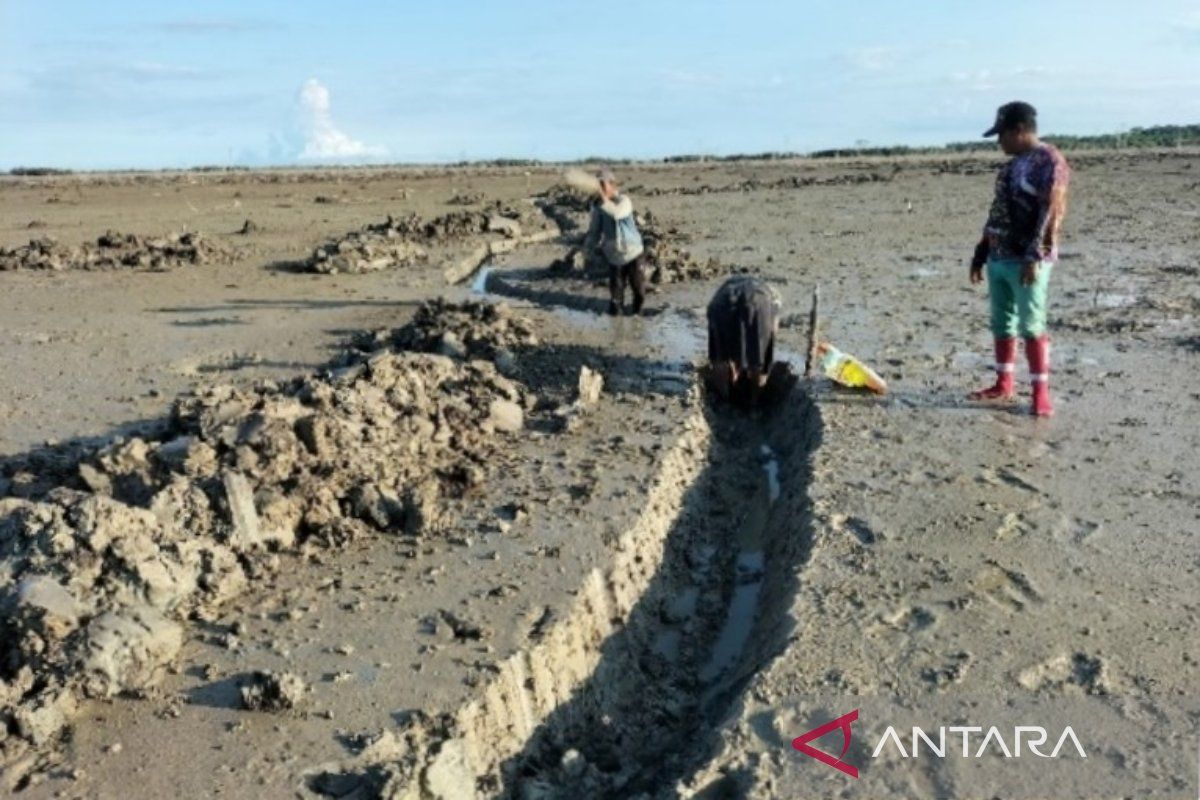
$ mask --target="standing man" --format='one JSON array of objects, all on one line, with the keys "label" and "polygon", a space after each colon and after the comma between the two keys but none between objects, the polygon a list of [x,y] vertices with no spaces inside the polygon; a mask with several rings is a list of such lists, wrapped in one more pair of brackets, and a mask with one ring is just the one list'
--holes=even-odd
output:
[{"label": "standing man", "polygon": [[591,253],[598,245],[609,267],[610,314],[617,315],[623,313],[625,288],[628,282],[632,287],[634,315],[641,312],[645,298],[645,270],[643,262],[644,245],[634,217],[632,202],[627,196],[619,192],[615,176],[610,169],[604,168],[595,173],[599,186],[600,198],[592,205],[590,223],[583,245],[584,253]]},{"label": "standing man", "polygon": [[977,246],[970,267],[970,282],[981,283],[986,268],[991,310],[991,327],[994,335],[997,379],[993,386],[972,393],[971,399],[1011,399],[1014,395],[1014,375],[1018,334],[1024,339],[1032,386],[1032,415],[1049,417],[1054,412],[1049,390],[1049,339],[1046,333],[1046,303],[1050,276],[1058,255],[1059,232],[1066,212],[1070,168],[1058,149],[1037,139],[1037,110],[1026,102],[1011,102],[999,107],[993,126],[983,134],[986,138],[997,134],[1001,150],[1012,159],[1000,170],[995,185],[995,194],[981,240]]}]

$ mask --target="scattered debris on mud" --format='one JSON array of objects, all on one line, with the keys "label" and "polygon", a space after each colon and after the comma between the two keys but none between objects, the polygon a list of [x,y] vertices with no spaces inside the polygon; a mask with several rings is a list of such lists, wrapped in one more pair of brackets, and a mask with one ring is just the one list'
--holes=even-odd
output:
[{"label": "scattered debris on mud", "polygon": [[[533,324],[503,309],[433,303],[424,308],[415,325],[382,339],[391,346],[348,354],[331,370],[280,384],[266,381],[246,389],[214,385],[178,400],[162,433],[154,438],[129,438],[84,453],[78,461],[31,456],[0,465],[0,713],[6,735],[0,742],[0,763],[12,763],[57,737],[81,698],[145,692],[157,684],[181,647],[183,620],[213,618],[219,605],[242,592],[250,578],[279,568],[278,551],[338,546],[370,531],[419,537],[440,533],[453,521],[449,501],[478,486],[500,461],[498,432],[519,430],[537,399],[484,360],[464,361],[429,352],[404,352],[395,343],[408,341],[423,351],[458,330],[468,353],[497,353],[501,344],[531,341]],[[267,677],[248,702],[275,708],[297,694],[284,675],[276,693]]]},{"label": "scattered debris on mud", "polygon": [[164,236],[147,236],[124,234],[109,230],[93,242],[86,242],[78,246],[64,245],[53,237],[47,236],[31,240],[27,245],[9,249],[0,247],[0,271],[26,270],[109,270],[127,268],[161,270],[214,263],[230,263],[238,257],[238,250],[195,232],[170,233]]}]

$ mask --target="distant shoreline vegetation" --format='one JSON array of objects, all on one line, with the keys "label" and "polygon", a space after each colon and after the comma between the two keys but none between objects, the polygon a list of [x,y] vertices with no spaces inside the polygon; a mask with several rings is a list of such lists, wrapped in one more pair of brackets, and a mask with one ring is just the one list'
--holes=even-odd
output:
[{"label": "distant shoreline vegetation", "polygon": [[[260,169],[326,169],[340,167],[357,169],[400,166],[443,167],[489,167],[496,168],[543,167],[567,164],[611,163],[615,164],[725,162],[870,157],[893,157],[911,155],[931,155],[957,153],[994,152],[996,147],[994,140],[982,139],[974,141],[948,143],[940,146],[865,146],[819,150],[806,153],[785,151],[722,155],[684,154],[655,159],[612,158],[595,156],[567,161],[548,161],[536,159],[507,158],[466,160],[444,164],[358,164],[348,165],[326,164],[265,166]],[[1190,125],[1167,125],[1132,129],[1123,133],[1075,136],[1069,135],[1044,135],[1042,139],[1064,150],[1098,149],[1113,150],[1200,146],[1200,124]],[[183,169],[139,169],[97,170],[93,172],[220,172],[247,171],[255,168],[239,165],[206,165]],[[8,170],[7,175],[30,177],[64,175],[94,171],[20,166]]]},{"label": "distant shoreline vegetation", "polygon": [[[996,148],[995,140],[982,138],[976,141],[956,142],[938,146],[915,147],[911,146],[869,146],[820,150],[807,153],[775,152],[721,156],[699,156],[685,155],[668,157],[662,160],[668,163],[706,160],[711,161],[775,160],[808,158],[815,159],[882,156],[929,155],[948,153],[994,152]],[[1115,149],[1170,148],[1200,145],[1200,124],[1194,125],[1169,125],[1144,128],[1134,128],[1124,133],[1079,136],[1047,134],[1041,138],[1063,150],[1097,149]]]}]

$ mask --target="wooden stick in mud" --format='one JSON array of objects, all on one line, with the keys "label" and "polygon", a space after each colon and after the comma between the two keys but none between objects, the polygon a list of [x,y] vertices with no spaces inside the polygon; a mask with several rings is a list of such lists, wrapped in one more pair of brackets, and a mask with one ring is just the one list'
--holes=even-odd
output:
[{"label": "wooden stick in mud", "polygon": [[819,284],[814,287],[812,298],[812,306],[810,314],[808,330],[808,347],[805,365],[805,378],[811,378],[816,359],[818,324],[819,292]]}]

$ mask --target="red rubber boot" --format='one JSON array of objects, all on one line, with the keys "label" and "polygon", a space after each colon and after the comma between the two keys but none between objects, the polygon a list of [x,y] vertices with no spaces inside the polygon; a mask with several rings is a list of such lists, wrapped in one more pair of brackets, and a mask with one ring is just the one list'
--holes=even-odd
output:
[{"label": "red rubber boot", "polygon": [[973,392],[969,395],[970,399],[978,400],[1010,399],[1015,395],[1014,375],[1016,356],[1016,338],[995,338],[995,351],[997,380],[993,386]]},{"label": "red rubber boot", "polygon": [[1041,417],[1053,416],[1054,410],[1049,390],[1049,338],[1044,335],[1036,338],[1027,338],[1025,341],[1032,385],[1032,397],[1031,414]]}]

